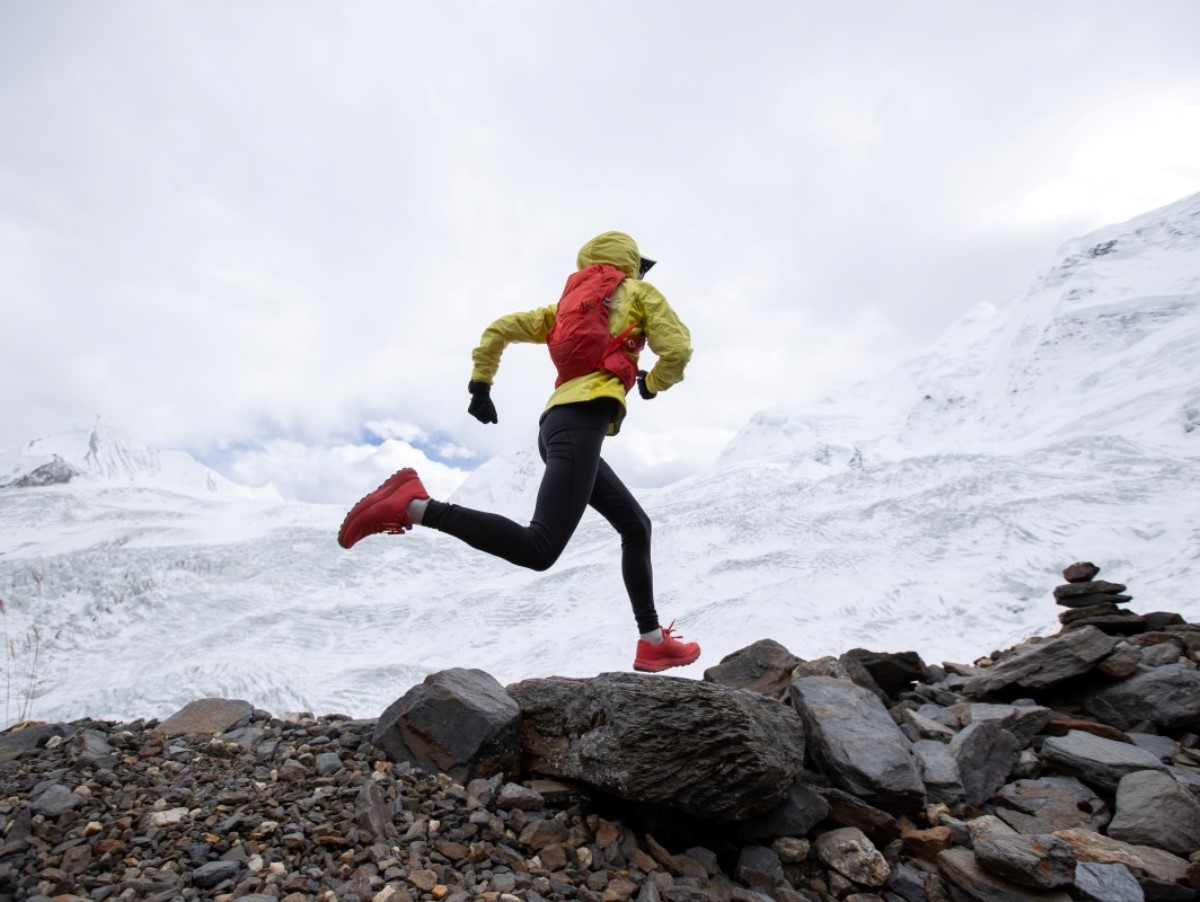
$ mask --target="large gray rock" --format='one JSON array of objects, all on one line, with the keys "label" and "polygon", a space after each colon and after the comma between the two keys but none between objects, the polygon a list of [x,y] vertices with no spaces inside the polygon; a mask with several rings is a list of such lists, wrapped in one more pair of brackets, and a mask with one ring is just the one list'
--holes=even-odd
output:
[{"label": "large gray rock", "polygon": [[904,863],[897,863],[892,868],[892,874],[883,891],[886,902],[928,902],[929,897],[925,887],[925,874]]},{"label": "large gray rock", "polygon": [[792,786],[783,802],[774,809],[739,824],[737,834],[740,839],[746,840],[785,837],[803,837],[830,814],[830,805],[822,796],[799,780]]},{"label": "large gray rock", "polygon": [[387,708],[377,723],[373,741],[392,762],[409,762],[430,772],[443,772],[460,781],[502,773],[516,773],[519,769],[520,747],[520,708],[493,677],[479,669],[455,668],[432,674]]},{"label": "large gray rock", "polygon": [[1050,708],[1036,705],[1020,705],[977,703],[965,703],[950,707],[951,712],[957,716],[963,725],[991,721],[1014,735],[1022,747],[1028,746],[1034,738],[1051,719],[1053,712]]},{"label": "large gray rock", "polygon": [[802,661],[793,669],[792,680],[808,677],[818,676],[849,681],[873,693],[886,706],[890,701],[887,695],[874,681],[870,674],[858,659],[845,655],[838,657],[827,656],[809,661]]},{"label": "large gray rock", "polygon": [[756,888],[765,893],[769,893],[780,883],[786,880],[782,863],[777,853],[771,848],[750,845],[742,848],[735,872],[736,877],[750,887]]},{"label": "large gray rock", "polygon": [[1090,862],[1078,862],[1075,873],[1075,885],[1077,890],[1084,898],[1093,902],[1144,902],[1145,897],[1141,887],[1127,866],[1115,863],[1105,864]]},{"label": "large gray rock", "polygon": [[1168,774],[1155,771],[1139,771],[1125,775],[1118,783],[1114,816],[1107,830],[1109,837],[1127,842],[1152,846],[1185,857],[1200,848],[1200,800]]},{"label": "large gray rock", "polygon": [[790,691],[792,703],[803,719],[809,743],[810,758],[839,787],[884,810],[906,813],[918,810],[924,801],[924,788],[910,744],[879,699],[872,693],[848,681],[821,677],[804,677],[793,682]]},{"label": "large gray rock", "polygon": [[1142,770],[1166,771],[1166,766],[1156,756],[1134,745],[1115,741],[1077,730],[1072,730],[1064,737],[1048,737],[1043,744],[1041,753],[1043,761],[1074,775],[1087,784],[1108,791],[1115,791],[1121,779],[1127,774]]},{"label": "large gray rock", "polygon": [[1013,734],[1002,728],[995,721],[985,720],[970,725],[956,735],[949,745],[949,750],[956,760],[964,790],[966,803],[977,807],[992,796],[1007,780],[1018,760],[1022,746]]},{"label": "large gray rock", "polygon": [[[1097,665],[1096,669],[1097,673],[1119,680],[1127,679],[1139,671],[1143,655],[1141,648],[1121,639],[1111,655]],[[1111,633],[1113,630],[1105,630]]]},{"label": "large gray rock", "polygon": [[931,802],[940,802],[952,806],[964,800],[965,792],[956,758],[945,743],[935,740],[927,740],[923,739],[913,743],[912,749],[917,760],[920,774],[925,786],[927,798]]},{"label": "large gray rock", "polygon": [[918,654],[913,651],[894,653],[872,651],[856,647],[846,652],[841,658],[855,658],[864,668],[877,686],[890,696],[910,687],[913,683],[927,681],[930,677],[929,670]]},{"label": "large gray rock", "polygon": [[522,713],[521,740],[528,769],[545,775],[582,781],[622,798],[665,805],[701,817],[738,822],[768,812],[784,801],[800,773],[804,758],[804,727],[795,711],[764,696],[709,683],[670,677],[612,673],[584,680],[558,678],[529,680],[507,687]]},{"label": "large gray rock", "polygon": [[65,735],[64,727],[58,724],[35,724],[14,727],[0,734],[0,763],[15,760],[28,753],[32,753],[44,747],[51,738]]},{"label": "large gray rock", "polygon": [[939,872],[952,889],[952,898],[970,900],[974,902],[1070,902],[1069,895],[1059,890],[1037,891],[1006,880],[983,869],[972,852],[965,849],[953,848],[940,853],[937,859]]},{"label": "large gray rock", "polygon": [[78,808],[85,804],[85,799],[73,792],[70,787],[60,783],[52,783],[31,799],[30,808],[35,815],[42,815],[51,819],[56,818],[68,811]]},{"label": "large gray rock", "polygon": [[800,661],[781,644],[771,639],[763,639],[726,656],[715,666],[704,671],[704,680],[736,688],[740,688],[775,697],[785,693],[791,681],[793,669]]},{"label": "large gray rock", "polygon": [[976,698],[1012,689],[1032,691],[1045,689],[1087,673],[1095,664],[1107,656],[1115,647],[1117,640],[1094,627],[1084,627],[1059,636],[1034,642],[1016,650],[986,670],[968,680],[963,688],[964,695]]},{"label": "large gray rock", "polygon": [[1054,834],[1033,835],[1016,834],[1007,836],[992,835],[976,842],[973,849],[978,863],[986,870],[1007,880],[1037,889],[1051,889],[1073,885],[1077,858],[1074,847]]},{"label": "large gray rock", "polygon": [[1145,721],[1149,721],[1161,730],[1174,730],[1200,728],[1200,672],[1188,669],[1177,663],[1151,669],[1128,679],[1090,694],[1083,701],[1085,710],[1102,721],[1123,730],[1128,730]]},{"label": "large gray rock", "polygon": [[1108,821],[1108,810],[1103,800],[1091,789],[1075,777],[1058,775],[1016,781],[1001,788],[996,795],[997,815],[1021,833],[1041,834],[1076,827],[1098,830]]},{"label": "large gray rock", "polygon": [[76,762],[87,766],[106,767],[114,767],[116,759],[112,748],[108,743],[106,734],[98,730],[84,729],[72,736],[68,743],[73,758]]},{"label": "large gray rock", "polygon": [[833,787],[820,787],[816,789],[829,805],[828,821],[839,826],[855,827],[863,831],[877,848],[884,848],[901,836],[902,831],[900,821],[892,814],[870,805],[855,795]]}]

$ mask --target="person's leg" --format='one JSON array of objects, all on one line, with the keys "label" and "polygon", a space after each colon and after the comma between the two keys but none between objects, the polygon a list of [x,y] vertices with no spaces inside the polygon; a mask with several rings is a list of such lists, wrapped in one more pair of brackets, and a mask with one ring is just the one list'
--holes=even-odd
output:
[{"label": "person's leg", "polygon": [[644,635],[654,633],[660,626],[654,602],[651,554],[651,521],[632,494],[602,457],[589,504],[608,521],[620,535],[622,544],[622,574],[640,633]]},{"label": "person's leg", "polygon": [[601,458],[590,503],[620,534],[622,542],[622,572],[640,635],[633,665],[636,670],[656,672],[693,663],[701,654],[700,646],[694,642],[684,642],[673,630],[674,623],[661,629],[654,602],[651,554],[651,520],[628,489],[605,461]]},{"label": "person's leg", "polygon": [[558,559],[576,528],[592,494],[600,458],[600,449],[612,416],[611,401],[601,400],[552,408],[544,417],[539,435],[539,449],[546,464],[532,520],[528,526],[522,526],[504,516],[430,500],[421,515],[421,524],[455,536],[473,547],[518,565],[537,570],[546,570]]}]

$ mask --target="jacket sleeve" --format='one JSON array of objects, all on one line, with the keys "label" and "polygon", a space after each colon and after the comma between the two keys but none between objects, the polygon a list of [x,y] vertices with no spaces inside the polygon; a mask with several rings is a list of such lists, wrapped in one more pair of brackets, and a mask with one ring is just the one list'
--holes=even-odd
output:
[{"label": "jacket sleeve", "polygon": [[510,343],[544,343],[555,320],[557,304],[529,311],[510,314],[497,319],[484,330],[479,345],[472,351],[473,369],[471,380],[491,384],[494,380],[504,350]]},{"label": "jacket sleeve", "polygon": [[641,282],[644,293],[642,300],[644,315],[644,330],[649,348],[657,356],[657,360],[646,379],[647,388],[653,392],[663,391],[682,381],[684,377],[684,371],[692,356],[691,333],[660,292],[649,283]]}]

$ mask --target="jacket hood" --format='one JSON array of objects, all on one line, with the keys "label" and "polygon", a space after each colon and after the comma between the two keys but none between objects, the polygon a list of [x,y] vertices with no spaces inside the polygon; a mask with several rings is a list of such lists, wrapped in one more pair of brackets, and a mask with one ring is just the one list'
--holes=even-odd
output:
[{"label": "jacket hood", "polygon": [[616,231],[608,231],[597,236],[586,243],[580,250],[577,257],[577,268],[582,269],[598,263],[604,263],[614,266],[633,279],[638,277],[641,256],[637,245],[633,238],[624,233]]}]

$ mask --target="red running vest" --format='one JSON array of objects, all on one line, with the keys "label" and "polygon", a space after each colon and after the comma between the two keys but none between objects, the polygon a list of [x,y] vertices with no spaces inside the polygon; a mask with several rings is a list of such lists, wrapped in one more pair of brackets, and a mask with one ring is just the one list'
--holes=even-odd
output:
[{"label": "red running vest", "polygon": [[598,263],[577,271],[569,277],[558,305],[555,321],[546,339],[550,355],[558,372],[556,388],[568,381],[597,371],[608,371],[622,380],[628,392],[637,381],[636,363],[626,351],[636,353],[645,345],[644,335],[632,340],[628,337],[636,324],[632,324],[615,338],[609,331],[610,312],[617,287],[626,277],[622,271],[608,264]]}]

